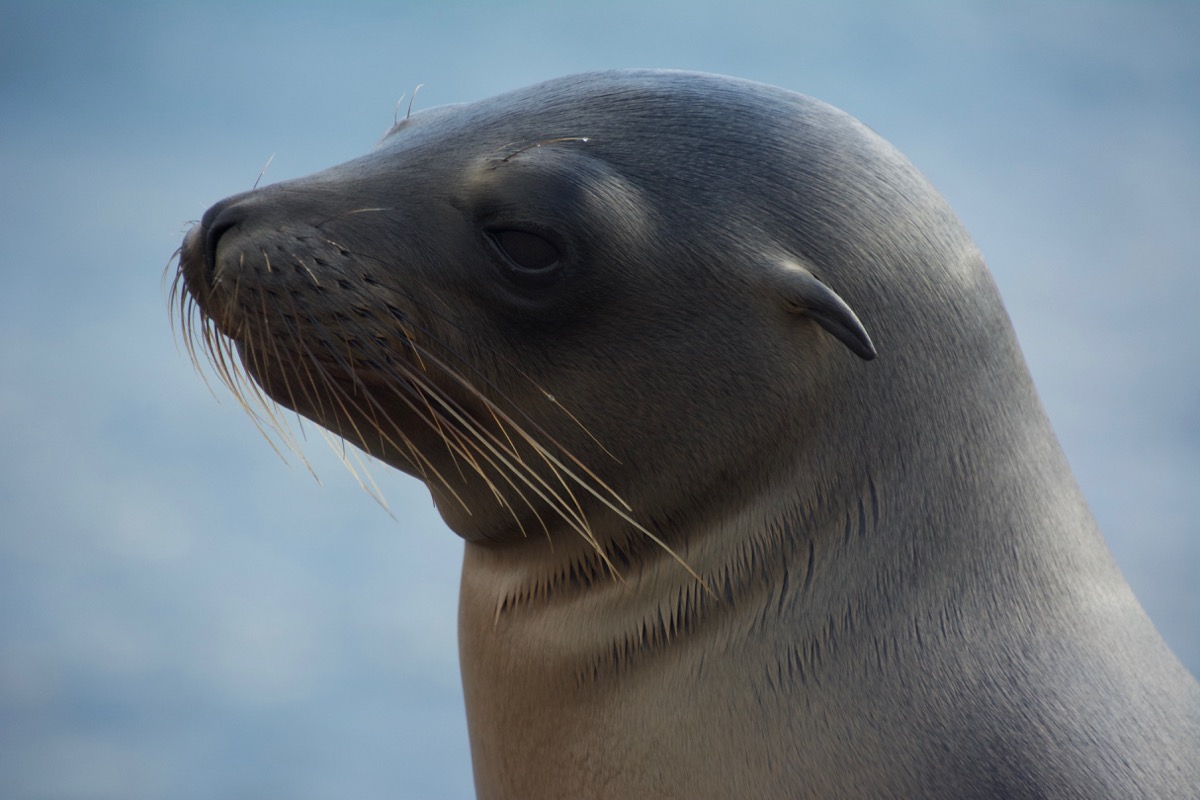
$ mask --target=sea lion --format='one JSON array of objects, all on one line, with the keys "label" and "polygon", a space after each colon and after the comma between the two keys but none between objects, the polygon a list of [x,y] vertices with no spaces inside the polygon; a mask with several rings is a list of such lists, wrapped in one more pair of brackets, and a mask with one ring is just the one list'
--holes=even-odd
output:
[{"label": "sea lion", "polygon": [[190,336],[244,398],[261,391],[382,460],[425,481],[444,519],[465,541],[460,613],[460,650],[476,786],[480,798],[1200,797],[1200,688],[1162,642],[1111,559],[1041,407],[996,288],[977,249],[944,200],[896,150],[848,114],[788,91],[719,76],[625,70],[566,77],[476,103],[421,111],[399,121],[370,154],[317,174],[228,198],[211,208],[182,244],[175,299]]}]

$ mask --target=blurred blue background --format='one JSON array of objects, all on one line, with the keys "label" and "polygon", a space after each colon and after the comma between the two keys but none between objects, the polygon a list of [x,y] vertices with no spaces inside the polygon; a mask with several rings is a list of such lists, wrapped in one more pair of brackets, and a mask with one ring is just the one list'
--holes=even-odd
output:
[{"label": "blurred blue background", "polygon": [[305,449],[322,482],[278,459],[223,390],[214,399],[173,344],[160,278],[187,225],[217,199],[250,187],[272,153],[268,182],[298,176],[365,152],[392,122],[397,100],[422,82],[417,107],[472,100],[568,72],[619,66],[674,67],[735,74],[815,95],[856,115],[898,146],[946,194],[979,242],[999,283],[1052,419],[1115,554],[1158,627],[1194,673],[1200,670],[1200,339],[1195,324],[1200,288],[1200,4],[1189,2],[657,3],[441,2],[305,4],[0,3],[0,657],[0,798],[464,798],[472,791],[457,664],[455,624],[460,544],[441,524],[419,483],[375,470],[396,520],[365,496],[318,436]]}]

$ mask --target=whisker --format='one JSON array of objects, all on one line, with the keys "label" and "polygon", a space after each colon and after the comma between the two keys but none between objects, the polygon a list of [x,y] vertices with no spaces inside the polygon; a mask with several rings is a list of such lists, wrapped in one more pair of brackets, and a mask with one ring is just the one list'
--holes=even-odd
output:
[{"label": "whisker", "polygon": [[[277,384],[271,391],[293,408],[304,408],[316,419],[332,421],[344,430],[339,449],[336,432],[321,428],[322,435],[363,489],[392,514],[366,462],[344,449],[347,438],[370,452],[398,454],[431,486],[438,487],[468,514],[473,513],[466,500],[392,414],[402,408],[430,431],[443,448],[463,485],[473,474],[525,536],[525,523],[532,519],[550,536],[546,510],[587,542],[607,571],[618,581],[623,578],[593,530],[583,499],[589,497],[661,548],[703,585],[701,577],[662,539],[633,518],[631,505],[498,386],[481,366],[412,315],[386,303],[387,316],[359,312],[372,323],[368,325],[339,313],[333,331],[322,317],[300,310],[292,294],[281,311],[279,295],[243,288],[244,269],[218,276],[228,315],[240,309],[237,329],[228,336],[189,290],[180,265],[171,283],[167,298],[173,326],[176,314],[188,358],[203,377],[205,360],[278,455],[284,458],[275,438],[314,474],[278,404],[253,375]],[[468,342],[470,334],[442,298],[434,298],[442,307],[423,306],[402,288],[374,275],[362,277],[373,289],[399,298],[398,308],[415,308],[445,331],[457,332]],[[522,379],[559,411],[608,457],[618,460],[584,424],[507,355],[493,351],[497,365]],[[308,276],[313,286],[322,287],[319,275],[300,252],[289,254],[297,272]],[[383,263],[378,259],[355,253],[328,237],[325,242],[346,256]],[[260,252],[263,268],[271,275],[283,275],[265,250]],[[386,212],[387,208],[359,208],[346,214]],[[372,384],[363,381],[364,368],[372,370]],[[300,435],[304,434],[303,418],[297,414]]]}]

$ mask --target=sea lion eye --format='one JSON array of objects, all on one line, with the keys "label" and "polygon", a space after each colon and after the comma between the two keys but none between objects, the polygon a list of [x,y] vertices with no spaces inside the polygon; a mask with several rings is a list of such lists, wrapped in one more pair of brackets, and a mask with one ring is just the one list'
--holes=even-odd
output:
[{"label": "sea lion eye", "polygon": [[497,248],[507,259],[516,270],[525,273],[538,273],[543,274],[557,267],[561,258],[559,248],[543,236],[521,229],[490,230],[489,236]]}]

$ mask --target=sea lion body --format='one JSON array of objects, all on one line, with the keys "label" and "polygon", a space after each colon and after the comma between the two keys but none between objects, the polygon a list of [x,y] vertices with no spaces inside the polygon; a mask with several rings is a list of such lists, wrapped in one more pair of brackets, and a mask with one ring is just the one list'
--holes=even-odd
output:
[{"label": "sea lion body", "polygon": [[893,147],[843,112],[784,90],[712,75],[625,70],[568,77],[473,104],[419,111],[397,125],[372,153],[322,173],[232,197],[212,208],[182,246],[180,276],[215,351],[231,338],[246,371],[271,397],[427,483],[445,520],[466,541],[460,607],[460,650],[477,791],[481,798],[642,797],[1200,797],[1200,688],[1163,643],[1111,559],[1041,407],[1002,304],[978,250],[942,198]]}]

